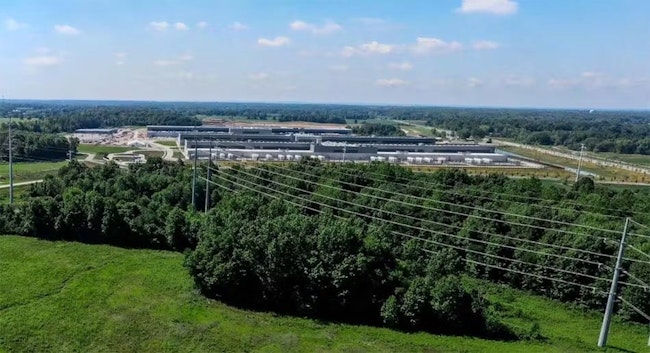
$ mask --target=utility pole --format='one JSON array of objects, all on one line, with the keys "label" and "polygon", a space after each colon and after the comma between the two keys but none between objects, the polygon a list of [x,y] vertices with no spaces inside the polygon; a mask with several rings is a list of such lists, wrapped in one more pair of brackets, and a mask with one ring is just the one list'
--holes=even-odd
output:
[{"label": "utility pole", "polygon": [[197,141],[196,132],[195,133],[195,137],[194,142],[195,142],[194,163],[193,173],[192,192],[192,204],[194,208],[195,210],[196,208],[196,192],[197,170],[197,165],[198,149],[198,145]]},{"label": "utility pole", "polygon": [[346,152],[347,144],[345,144],[343,148],[343,158],[342,162],[345,162]]},{"label": "utility pole", "polygon": [[624,255],[626,244],[625,243],[630,220],[628,216],[626,219],[622,237],[620,243],[612,282],[605,311],[598,342],[598,347],[605,347],[607,343],[608,334],[614,307],[617,296],[618,281],[622,267],[622,260]]},{"label": "utility pole", "polygon": [[577,182],[580,176],[581,171],[581,167],[583,155],[584,150],[585,146],[584,144],[581,144],[581,148],[580,153],[579,162],[577,170],[576,177],[575,181]]},{"label": "utility pole", "polygon": [[9,204],[13,204],[14,195],[13,166],[13,159],[12,136],[12,115],[11,111],[9,115],[8,138],[8,145],[9,153],[8,151],[9,165]]},{"label": "utility pole", "polygon": [[204,212],[207,213],[209,208],[209,187],[211,178],[212,156],[212,140],[210,140],[209,154],[209,158],[207,172],[206,188],[205,199],[205,203]]}]

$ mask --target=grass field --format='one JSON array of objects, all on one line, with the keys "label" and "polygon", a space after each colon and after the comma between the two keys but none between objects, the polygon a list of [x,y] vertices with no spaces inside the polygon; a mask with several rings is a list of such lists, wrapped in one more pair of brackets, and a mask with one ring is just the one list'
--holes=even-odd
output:
[{"label": "grass field", "polygon": [[175,140],[156,140],[155,143],[165,146],[172,147],[177,147],[177,141]]},{"label": "grass field", "polygon": [[151,150],[141,150],[143,151],[138,151],[137,153],[145,155],[147,158],[151,158],[155,157],[162,158],[164,154],[164,152],[163,151]]},{"label": "grass field", "polygon": [[194,291],[190,277],[182,266],[182,254],[145,250],[129,250],[99,245],[43,241],[22,237],[0,236],[0,244],[0,351],[61,352],[391,352],[587,352],[599,351],[620,352],[647,352],[647,326],[613,323],[609,343],[613,348],[598,351],[595,347],[601,316],[597,313],[584,313],[547,300],[493,287],[489,289],[491,299],[502,303],[508,325],[526,328],[537,322],[546,341],[499,342],[473,338],[440,336],[421,333],[409,334],[378,328],[319,322],[313,320],[240,310],[202,297]]},{"label": "grass field", "polygon": [[[611,181],[638,182],[650,182],[650,176],[635,172],[617,168],[600,166],[593,163],[583,162],[582,167],[584,171],[590,172],[600,176],[602,180]],[[532,150],[518,147],[506,146],[501,146],[499,149],[517,154],[518,155],[540,161],[572,168],[577,168],[578,161],[572,159],[561,157],[539,152]]]},{"label": "grass field", "polygon": [[94,154],[101,153],[120,153],[133,150],[137,150],[137,148],[125,146],[108,146],[104,145],[84,144],[80,144],[78,147],[78,152],[87,153],[96,153]]},{"label": "grass field", "polygon": [[[51,174],[55,174],[60,168],[68,163],[67,161],[62,161],[58,162],[44,162],[14,163],[14,181],[18,182],[42,179],[46,175]],[[0,185],[7,184],[9,183],[9,165],[3,162],[0,166]]]}]

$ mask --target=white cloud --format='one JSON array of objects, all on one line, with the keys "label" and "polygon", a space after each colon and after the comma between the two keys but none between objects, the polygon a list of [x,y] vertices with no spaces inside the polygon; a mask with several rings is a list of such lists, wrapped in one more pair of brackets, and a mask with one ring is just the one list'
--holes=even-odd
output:
[{"label": "white cloud", "polygon": [[510,76],[505,79],[504,83],[508,86],[525,87],[530,87],[534,85],[535,85],[536,81],[534,78],[528,77],[514,76]]},{"label": "white cloud", "polygon": [[196,24],[196,27],[200,29],[204,29],[208,27],[209,25],[208,23],[204,21],[201,21]]},{"label": "white cloud", "polygon": [[26,28],[28,24],[19,22],[13,18],[9,18],[5,20],[5,28],[9,31],[15,31]]},{"label": "white cloud", "polygon": [[153,61],[153,64],[156,66],[164,67],[177,65],[181,63],[177,60],[160,59],[158,60]]},{"label": "white cloud", "polygon": [[378,86],[385,87],[397,87],[406,85],[408,82],[401,79],[393,78],[391,79],[380,79],[376,80],[375,84]]},{"label": "white cloud", "polygon": [[174,28],[177,30],[182,31],[186,31],[190,29],[185,23],[181,22],[177,22],[174,24]]},{"label": "white cloud", "polygon": [[257,81],[261,81],[266,80],[269,76],[268,74],[263,72],[258,72],[260,73],[252,73],[248,75],[248,77],[250,80]]},{"label": "white cloud", "polygon": [[500,47],[500,44],[496,42],[492,41],[484,40],[480,40],[482,41],[477,41],[473,43],[472,47],[476,50],[492,50],[496,49]]},{"label": "white cloud", "polygon": [[402,62],[400,63],[391,63],[388,65],[390,69],[405,71],[408,71],[412,69],[413,67],[413,65],[411,63],[407,62]]},{"label": "white cloud", "polygon": [[381,18],[367,17],[358,17],[360,18],[355,18],[352,20],[368,26],[378,25],[382,25],[386,23],[387,21]]},{"label": "white cloud", "polygon": [[67,25],[55,25],[54,28],[57,33],[67,35],[78,35],[82,32],[80,30],[71,26]]},{"label": "white cloud", "polygon": [[410,48],[417,53],[425,53],[436,52],[440,53],[457,51],[463,49],[462,44],[456,41],[447,42],[443,40],[436,38],[422,37],[418,37],[415,45]]},{"label": "white cloud", "polygon": [[586,79],[594,79],[601,78],[605,75],[603,73],[590,71],[586,71],[581,73],[581,77],[585,78]]},{"label": "white cloud", "polygon": [[329,66],[329,68],[330,71],[339,72],[343,72],[348,71],[349,67],[346,65],[333,65]]},{"label": "white cloud", "polygon": [[470,77],[467,81],[467,85],[472,88],[479,87],[483,85],[483,81],[479,79],[474,77]]},{"label": "white cloud", "polygon": [[112,53],[116,60],[116,65],[124,65],[125,63],[125,59],[127,58],[128,54],[129,53],[121,52]]},{"label": "white cloud", "polygon": [[287,37],[278,36],[273,39],[261,38],[258,39],[257,43],[262,46],[276,47],[285,46],[290,44],[290,39]]},{"label": "white cloud", "polygon": [[23,61],[26,66],[34,68],[44,67],[48,67],[57,65],[61,64],[63,60],[60,56],[44,55],[42,56],[38,56],[25,58]]},{"label": "white cloud", "polygon": [[194,59],[193,55],[189,54],[183,54],[174,59],[159,59],[152,62],[156,66],[163,67],[179,65],[186,63]]},{"label": "white cloud", "polygon": [[556,88],[567,88],[575,86],[577,83],[577,81],[568,79],[558,79],[552,78],[554,79],[549,79],[547,83],[549,87]]},{"label": "white cloud", "polygon": [[362,44],[357,47],[348,46],[344,47],[341,51],[341,55],[344,57],[350,57],[354,55],[360,55],[383,54],[388,54],[396,50],[394,45],[380,43],[376,41],[371,42]]},{"label": "white cloud", "polygon": [[153,30],[161,32],[166,31],[169,27],[170,26],[168,22],[164,21],[158,21],[160,22],[153,21],[149,23],[149,28],[151,28]]},{"label": "white cloud", "polygon": [[238,22],[235,22],[230,25],[227,27],[231,30],[236,31],[243,31],[248,29],[249,27],[246,25],[242,23]]},{"label": "white cloud", "polygon": [[319,26],[315,24],[305,23],[307,22],[297,20],[293,22],[289,25],[292,30],[297,31],[307,31],[313,34],[329,34],[337,32],[343,29],[339,24],[333,22],[327,22],[323,25]]},{"label": "white cloud", "polygon": [[516,13],[518,9],[518,2],[511,0],[462,0],[461,7],[456,10],[462,13],[486,13],[498,15],[507,15]]}]

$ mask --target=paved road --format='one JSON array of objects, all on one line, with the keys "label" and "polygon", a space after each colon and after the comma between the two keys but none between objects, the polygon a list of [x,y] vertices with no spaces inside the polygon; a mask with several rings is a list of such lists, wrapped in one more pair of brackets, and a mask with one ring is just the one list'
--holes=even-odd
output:
[{"label": "paved road", "polygon": [[[36,183],[40,183],[44,181],[41,178],[40,180],[36,180],[28,181],[24,182],[14,183],[14,187],[22,186],[27,185],[35,184]],[[0,189],[9,188],[10,185],[8,184],[2,184],[4,185],[0,185]]]}]

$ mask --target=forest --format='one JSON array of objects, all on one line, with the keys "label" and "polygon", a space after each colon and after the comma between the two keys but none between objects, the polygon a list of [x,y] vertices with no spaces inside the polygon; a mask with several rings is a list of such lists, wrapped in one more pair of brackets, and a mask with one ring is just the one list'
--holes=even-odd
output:
[{"label": "forest", "polygon": [[480,139],[485,137],[510,138],[518,142],[526,144],[552,146],[564,146],[574,150],[580,150],[580,146],[584,143],[586,149],[595,152],[614,152],[624,154],[650,154],[650,115],[646,112],[601,112],[555,111],[551,113],[537,112],[514,112],[500,115],[484,114],[463,114],[459,113],[436,116],[427,120],[427,125],[453,131],[461,138],[472,138]]},{"label": "forest", "polygon": [[[192,169],[180,162],[165,162],[156,158],[123,171],[114,164],[89,168],[75,161],[30,189],[29,198],[11,205],[0,205],[0,233],[133,247],[175,250],[186,253],[186,266],[203,294],[243,307],[333,320],[431,332],[508,339],[534,336],[534,332],[508,332],[500,322],[497,311],[473,281],[492,281],[590,309],[602,310],[624,219],[628,216],[648,225],[650,210],[647,191],[618,190],[597,186],[587,177],[572,185],[548,184],[536,179],[510,179],[501,175],[471,176],[460,170],[443,170],[432,173],[418,173],[402,167],[383,163],[330,165],[311,160],[291,165],[225,168],[200,166],[199,175],[205,176],[208,168],[213,172],[208,183],[201,178],[195,194],[199,211],[192,206]],[[650,309],[646,291],[635,281],[650,282],[650,263],[634,251],[627,252],[621,296],[647,313]],[[645,228],[634,229],[629,244],[642,253],[650,253],[650,235]],[[642,321],[642,317],[628,306],[617,306],[624,319]],[[207,195],[207,212],[203,212]]]},{"label": "forest", "polygon": [[[79,142],[75,137],[69,139],[62,135],[58,134],[46,134],[30,132],[22,130],[17,130],[12,135],[13,160],[16,162],[29,161],[44,161],[61,160],[69,158],[69,150],[74,155],[76,153]],[[0,133],[0,161],[8,161],[8,135],[5,129],[4,133]]]},{"label": "forest", "polygon": [[363,123],[358,125],[354,125],[352,128],[352,133],[354,134],[368,136],[407,136],[398,126],[392,124],[372,123]]}]

